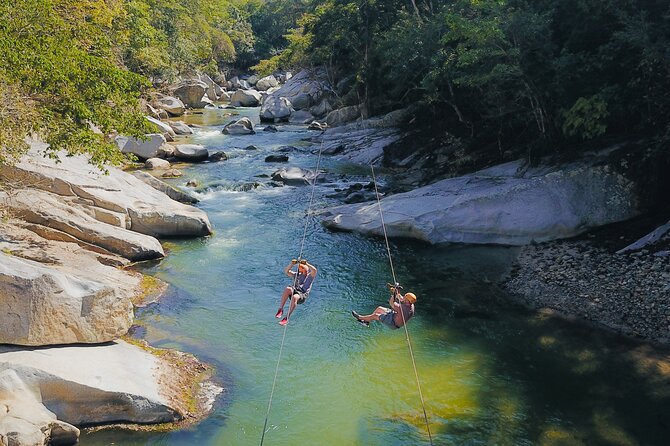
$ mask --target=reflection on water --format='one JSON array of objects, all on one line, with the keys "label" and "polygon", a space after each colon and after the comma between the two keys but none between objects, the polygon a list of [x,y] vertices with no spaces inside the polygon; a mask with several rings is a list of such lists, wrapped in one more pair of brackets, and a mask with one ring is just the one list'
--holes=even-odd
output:
[{"label": "reflection on water", "polygon": [[[208,213],[216,231],[212,238],[166,242],[169,256],[159,264],[147,266],[147,272],[173,284],[167,296],[159,303],[137,312],[149,343],[189,351],[217,367],[217,378],[226,388],[210,418],[189,430],[154,434],[107,431],[82,436],[81,445],[246,445],[259,443],[283,330],[274,317],[281,291],[288,281],[281,271],[287,262],[298,254],[306,221],[305,256],[320,269],[312,296],[295,312],[288,329],[265,440],[266,445],[394,445],[429,444],[404,330],[391,331],[375,323],[366,328],[355,322],[349,313],[352,308],[365,313],[388,301],[384,284],[392,279],[382,240],[326,231],[313,216],[305,217],[309,188],[262,187],[242,192],[226,187],[203,189],[199,206]],[[670,439],[668,365],[654,360],[664,352],[520,308],[510,302],[493,283],[509,268],[516,250],[496,247],[439,248],[403,241],[391,245],[396,274],[405,287],[418,295],[417,315],[408,326],[435,445],[666,445]],[[240,184],[270,173],[279,166],[263,162],[265,156],[281,145],[299,143],[309,132],[286,126],[278,133],[236,137],[223,136],[216,128],[201,128],[190,140],[216,150],[236,152],[228,161],[186,168],[186,177],[173,181],[179,187],[194,177],[202,184]],[[188,120],[204,125],[221,127],[222,111],[207,111]],[[317,160],[307,152],[290,153],[290,164],[312,169]],[[326,158],[322,164],[328,172],[344,172],[351,168]],[[326,206],[330,186],[318,185],[316,206]],[[248,144],[257,145],[258,151],[234,151]],[[256,110],[241,110],[242,115],[257,116]]]}]

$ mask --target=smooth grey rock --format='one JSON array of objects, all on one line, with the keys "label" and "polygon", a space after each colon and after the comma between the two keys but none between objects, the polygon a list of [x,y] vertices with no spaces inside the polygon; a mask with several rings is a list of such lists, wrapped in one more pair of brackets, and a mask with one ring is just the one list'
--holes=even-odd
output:
[{"label": "smooth grey rock", "polygon": [[232,105],[236,106],[253,107],[258,106],[261,100],[261,96],[259,92],[255,90],[247,89],[238,89],[232,96],[230,100]]},{"label": "smooth grey rock", "polygon": [[153,158],[157,156],[160,149],[166,142],[165,137],[161,134],[147,134],[147,140],[141,140],[133,137],[123,136],[117,136],[115,140],[116,144],[120,148],[122,153],[131,153],[143,159]]},{"label": "smooth grey rock", "polygon": [[290,123],[301,124],[309,124],[314,120],[314,116],[306,110],[300,110],[291,114],[289,121]]},{"label": "smooth grey rock", "polygon": [[131,230],[153,236],[199,236],[211,234],[211,226],[205,213],[199,209],[176,202],[133,176],[114,167],[108,167],[109,174],[105,175],[92,167],[85,156],[69,157],[62,153],[56,154],[60,163],[53,159],[43,157],[42,152],[47,148],[45,144],[32,142],[30,151],[13,166],[0,166],[0,178],[10,182],[22,182],[64,196],[78,197],[92,203],[92,206],[127,215]]},{"label": "smooth grey rock", "polygon": [[333,127],[340,126],[347,123],[358,119],[361,115],[360,106],[350,106],[348,107],[344,107],[340,109],[332,111],[326,116],[326,122],[329,127]]},{"label": "smooth grey rock", "polygon": [[224,90],[218,84],[214,82],[209,75],[203,73],[199,76],[201,81],[205,83],[207,86],[206,94],[209,99],[213,101],[218,100]]},{"label": "smooth grey rock", "polygon": [[181,121],[176,121],[178,122],[170,122],[168,123],[176,135],[188,135],[193,134],[193,131],[188,125]]},{"label": "smooth grey rock", "polygon": [[164,253],[160,243],[153,237],[101,222],[78,208],[84,206],[80,204],[76,207],[69,204],[59,195],[40,190],[30,189],[15,189],[10,192],[0,192],[0,203],[25,221],[49,227],[63,232],[83,241],[103,248],[111,252],[133,261],[140,261],[163,257]]},{"label": "smooth grey rock", "polygon": [[161,177],[166,178],[178,178],[182,176],[183,176],[183,174],[180,170],[176,169],[172,169],[165,171],[161,176]]},{"label": "smooth grey rock", "polygon": [[155,189],[165,194],[172,199],[181,203],[194,204],[200,202],[197,198],[166,183],[143,171],[135,171],[131,173],[134,176]]},{"label": "smooth grey rock", "polygon": [[203,108],[205,104],[203,100],[208,87],[207,84],[197,79],[187,79],[180,82],[176,87],[173,94],[183,102],[187,107],[194,108]]},{"label": "smooth grey rock", "polygon": [[[631,218],[639,214],[637,198],[634,185],[620,175],[603,166],[570,165],[552,169],[542,168],[530,169],[521,177],[518,173],[519,163],[510,163],[462,177],[444,180],[409,192],[385,197],[381,202],[387,233],[391,237],[410,237],[433,243],[447,243],[451,242],[481,244],[521,245],[575,236],[591,228]],[[373,203],[336,207],[324,212],[323,221],[327,227],[381,235],[382,231],[377,204]]]},{"label": "smooth grey rock", "polygon": [[135,423],[156,423],[171,422],[181,418],[179,410],[171,404],[169,397],[170,387],[177,384],[172,374],[173,367],[165,361],[137,346],[121,341],[116,341],[107,345],[45,348],[35,351],[0,346],[0,371],[13,370],[27,386],[39,392],[43,404],[53,412],[59,420],[75,425],[90,424],[105,424],[118,422]]},{"label": "smooth grey rock", "polygon": [[72,445],[78,442],[80,431],[75,427],[67,423],[57,420],[56,416],[42,404],[40,390],[34,386],[26,384],[15,370],[10,368],[0,369],[0,444],[5,446],[62,445]]},{"label": "smooth grey rock", "polygon": [[318,118],[322,118],[324,117],[333,110],[333,108],[327,98],[323,98],[318,104],[313,106],[309,108],[309,112],[313,115]]},{"label": "smooth grey rock", "polygon": [[293,185],[298,186],[311,184],[315,176],[313,172],[304,170],[298,167],[292,167],[288,168],[283,168],[275,172],[271,176],[272,180],[280,182],[287,185]]},{"label": "smooth grey rock", "polygon": [[283,97],[268,96],[264,101],[261,107],[260,115],[261,121],[278,122],[288,120],[294,110],[289,100]]},{"label": "smooth grey rock", "polygon": [[154,170],[165,170],[170,168],[171,167],[170,163],[166,160],[159,158],[150,158],[145,162],[145,166],[147,169]]},{"label": "smooth grey rock", "polygon": [[252,86],[255,86],[259,79],[260,78],[256,75],[252,75],[246,79],[248,83]]},{"label": "smooth grey rock", "polygon": [[253,122],[248,118],[244,117],[225,126],[221,133],[233,135],[238,135],[255,134]]},{"label": "smooth grey rock", "polygon": [[265,91],[269,89],[270,88],[278,86],[279,84],[277,80],[273,75],[269,75],[258,80],[255,86],[258,91]]},{"label": "smooth grey rock", "polygon": [[312,96],[308,93],[301,93],[292,98],[295,103],[292,102],[293,106],[296,110],[305,110],[309,109],[312,105],[312,100],[313,102]]},{"label": "smooth grey rock", "polygon": [[298,105],[295,102],[297,97],[300,97],[297,102],[308,99],[300,94],[310,96],[309,105],[319,103],[324,94],[330,90],[326,71],[322,69],[315,70],[303,70],[289,80],[278,90],[267,97],[284,97],[290,101],[297,110]]},{"label": "smooth grey rock", "polygon": [[271,132],[275,133],[278,132],[278,128],[276,126],[272,125],[266,125],[263,129],[263,131],[267,132]]},{"label": "smooth grey rock", "polygon": [[208,150],[201,145],[191,144],[180,144],[175,146],[174,156],[182,160],[192,162],[205,161],[209,156]]},{"label": "smooth grey rock", "polygon": [[182,116],[185,112],[185,106],[183,102],[179,99],[171,96],[160,95],[152,101],[153,106],[159,109],[165,110],[169,115],[174,116]]},{"label": "smooth grey rock", "polygon": [[176,136],[175,132],[170,125],[150,116],[146,116],[146,118],[150,123],[154,125],[159,132],[165,137],[167,141],[173,141]]}]

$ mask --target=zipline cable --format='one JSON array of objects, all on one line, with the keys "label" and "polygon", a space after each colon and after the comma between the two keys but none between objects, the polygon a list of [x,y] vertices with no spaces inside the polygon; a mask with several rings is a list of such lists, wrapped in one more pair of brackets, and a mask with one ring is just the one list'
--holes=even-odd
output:
[{"label": "zipline cable", "polygon": [[[403,321],[403,327],[405,331],[407,341],[414,371],[421,403],[427,431],[431,446],[433,445],[433,441],[426,410],[418,373],[412,347],[407,326],[402,308],[402,303],[401,306],[400,311]],[[385,240],[394,286],[398,283],[396,279],[389,243],[384,221],[378,188],[373,166],[371,164],[372,177],[380,215],[381,223]],[[397,287],[393,290],[397,293]]]},{"label": "zipline cable", "polygon": [[[284,326],[275,372],[264,423],[260,445],[261,446],[263,445],[265,436],[274,393],[276,387],[277,377],[287,331],[288,321],[290,321],[290,313],[287,317],[287,322]],[[323,147],[324,133],[326,132],[322,132],[321,137],[321,142],[318,154],[316,169],[314,173],[310,198],[307,211],[307,216],[305,219],[305,223],[299,254],[297,259],[301,259],[303,252],[309,221],[309,216],[314,196],[315,190],[316,180],[319,174],[320,162]],[[295,289],[297,283],[298,275],[297,271],[293,281],[293,289]],[[289,304],[289,309],[292,302],[293,296],[291,295],[291,301]]]}]

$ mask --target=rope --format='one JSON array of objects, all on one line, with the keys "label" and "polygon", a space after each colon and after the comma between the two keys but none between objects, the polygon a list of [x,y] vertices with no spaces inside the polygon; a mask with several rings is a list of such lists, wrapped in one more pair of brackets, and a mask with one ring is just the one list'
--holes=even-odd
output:
[{"label": "rope", "polygon": [[[418,373],[412,347],[408,330],[404,315],[404,312],[401,307],[400,312],[403,321],[403,325],[410,354],[422,407],[425,423],[431,446],[433,445],[433,441],[426,410]],[[397,283],[387,234],[383,217],[383,214],[373,166],[371,164],[372,175],[379,212],[389,260],[394,285]],[[393,291],[398,294],[397,288]]]},{"label": "rope", "polygon": [[[275,370],[273,382],[270,395],[261,438],[260,442],[260,446],[263,446],[265,435],[267,431],[267,426],[278,375],[278,372],[284,346],[288,324],[290,320],[290,313],[287,317],[287,322],[284,326],[278,357]],[[311,210],[315,190],[316,180],[319,174],[320,162],[323,146],[323,136],[325,132],[321,133],[321,142],[319,150],[316,168],[313,179],[311,193],[307,211],[307,215],[308,217]],[[305,242],[309,219],[306,217],[298,259],[302,258],[303,251]],[[295,289],[297,282],[298,275],[296,271],[293,282],[293,288]],[[291,303],[289,303],[289,309],[292,302],[293,296],[291,296]]]}]

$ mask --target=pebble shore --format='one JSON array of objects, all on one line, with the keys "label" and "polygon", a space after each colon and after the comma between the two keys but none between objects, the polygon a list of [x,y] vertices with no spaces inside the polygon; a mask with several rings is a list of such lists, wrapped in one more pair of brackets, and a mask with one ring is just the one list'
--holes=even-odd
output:
[{"label": "pebble shore", "polygon": [[509,278],[503,283],[503,287],[532,307],[540,309],[552,309],[561,314],[572,316],[609,328],[626,335],[664,344],[670,344],[670,232],[656,243],[641,250],[617,255],[616,250],[626,246],[624,236],[616,234],[603,241],[599,235],[590,234],[580,239],[557,241],[523,247]]}]

